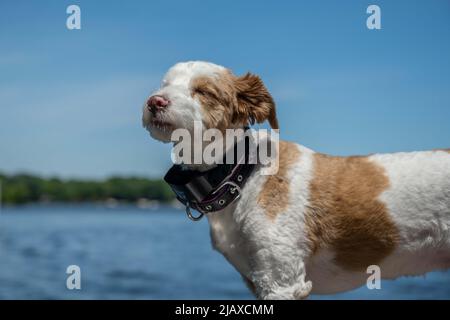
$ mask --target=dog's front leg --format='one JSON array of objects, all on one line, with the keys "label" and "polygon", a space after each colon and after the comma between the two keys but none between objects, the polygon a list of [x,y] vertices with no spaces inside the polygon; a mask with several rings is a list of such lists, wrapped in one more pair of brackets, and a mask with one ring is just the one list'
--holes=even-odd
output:
[{"label": "dog's front leg", "polygon": [[266,300],[294,300],[307,298],[312,290],[312,282],[306,280],[306,274],[303,257],[291,253],[296,251],[292,248],[281,248],[277,245],[277,252],[266,248],[257,250],[252,260],[252,270],[251,278],[254,285],[257,297]]}]

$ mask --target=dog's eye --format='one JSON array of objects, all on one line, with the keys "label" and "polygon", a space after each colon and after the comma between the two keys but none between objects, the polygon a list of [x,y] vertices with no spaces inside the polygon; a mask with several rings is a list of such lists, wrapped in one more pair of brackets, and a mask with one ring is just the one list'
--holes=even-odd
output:
[{"label": "dog's eye", "polygon": [[193,94],[195,95],[199,95],[214,99],[216,98],[216,93],[214,89],[208,86],[198,86],[193,88]]}]

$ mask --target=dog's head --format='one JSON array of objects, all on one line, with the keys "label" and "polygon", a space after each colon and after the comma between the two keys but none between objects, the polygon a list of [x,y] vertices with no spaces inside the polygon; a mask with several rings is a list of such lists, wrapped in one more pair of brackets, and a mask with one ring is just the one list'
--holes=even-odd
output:
[{"label": "dog's head", "polygon": [[143,109],[143,124],[153,137],[164,142],[169,142],[173,130],[183,128],[192,131],[194,127],[194,121],[201,121],[205,129],[216,128],[223,131],[228,128],[235,128],[244,126],[250,123],[268,121],[273,129],[278,129],[278,122],[276,116],[274,101],[261,80],[258,76],[248,73],[242,76],[235,76],[227,68],[206,62],[185,62],[174,65],[167,73],[163,79],[161,87],[147,101]]}]

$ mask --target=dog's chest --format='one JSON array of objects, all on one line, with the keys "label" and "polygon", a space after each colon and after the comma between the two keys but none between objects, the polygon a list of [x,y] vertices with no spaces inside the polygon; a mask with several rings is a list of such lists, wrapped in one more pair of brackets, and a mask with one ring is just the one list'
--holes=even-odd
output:
[{"label": "dog's chest", "polygon": [[207,215],[209,221],[211,234],[212,243],[214,248],[224,255],[227,260],[243,275],[248,275],[250,270],[248,256],[248,249],[243,236],[235,220],[234,222],[232,208],[228,208],[220,212],[212,213]]}]

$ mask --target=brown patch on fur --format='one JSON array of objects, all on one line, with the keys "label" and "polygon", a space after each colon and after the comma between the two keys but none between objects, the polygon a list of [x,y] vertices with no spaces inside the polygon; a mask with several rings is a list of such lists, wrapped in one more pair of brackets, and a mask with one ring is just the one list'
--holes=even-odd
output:
[{"label": "brown patch on fur", "polygon": [[208,128],[216,128],[222,131],[234,124],[240,124],[244,125],[255,122],[260,123],[268,119],[273,129],[278,129],[278,122],[276,116],[275,103],[259,77],[249,73],[241,77],[234,76],[229,70],[215,77],[205,76],[200,76],[192,80],[191,85],[192,96],[197,97],[200,101],[206,117],[204,120]]},{"label": "brown patch on fur", "polygon": [[312,253],[316,252],[320,248],[330,248],[336,253],[335,262],[343,268],[354,271],[364,271],[369,265],[377,264],[394,250],[399,237],[398,230],[388,214],[386,206],[377,198],[389,185],[389,181],[382,168],[371,162],[365,157],[333,157],[321,154],[314,154],[314,176],[310,184],[310,200],[305,219],[308,234],[312,244]]},{"label": "brown patch on fur", "polygon": [[297,162],[300,156],[300,152],[296,145],[290,142],[280,141],[279,145],[278,170],[277,174],[268,176],[258,197],[258,204],[265,210],[266,214],[270,219],[274,220],[278,214],[286,210],[287,209],[290,196],[290,178],[288,174],[289,169]]},{"label": "brown patch on fur", "polygon": [[279,127],[276,115],[275,104],[270,94],[259,77],[250,73],[248,73],[241,77],[237,77],[234,82],[237,92],[238,103],[237,106],[237,112],[234,113],[235,120],[245,121],[249,119],[252,122],[256,122],[260,123],[266,120],[268,120],[273,129],[278,129]]}]

